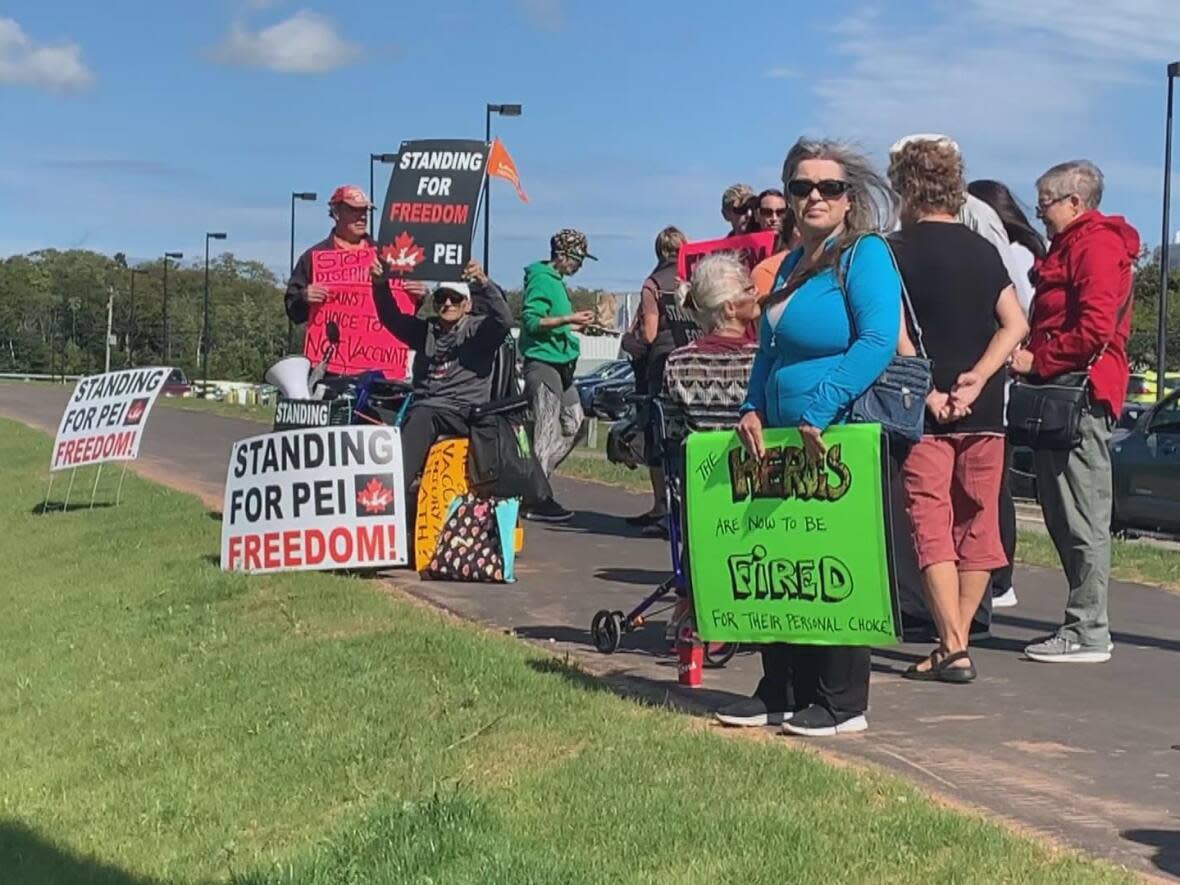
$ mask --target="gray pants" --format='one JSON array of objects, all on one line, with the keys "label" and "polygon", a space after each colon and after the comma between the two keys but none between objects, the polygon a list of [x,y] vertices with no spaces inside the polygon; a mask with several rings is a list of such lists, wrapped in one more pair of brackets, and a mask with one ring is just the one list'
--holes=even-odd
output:
[{"label": "gray pants", "polygon": [[1059,632],[1084,646],[1105,649],[1110,641],[1108,614],[1108,594],[1112,546],[1110,526],[1112,515],[1112,472],[1109,446],[1113,423],[1105,406],[1096,406],[1082,418],[1082,442],[1070,451],[1037,451],[1035,455],[1037,486],[1045,523],[1061,560],[1069,586],[1064,624]]},{"label": "gray pants", "polygon": [[549,477],[572,450],[581,431],[584,418],[577,389],[572,383],[567,387],[563,386],[561,374],[555,366],[541,361],[525,359],[524,368],[525,392],[529,399],[534,425],[533,447],[535,455],[545,477]]}]

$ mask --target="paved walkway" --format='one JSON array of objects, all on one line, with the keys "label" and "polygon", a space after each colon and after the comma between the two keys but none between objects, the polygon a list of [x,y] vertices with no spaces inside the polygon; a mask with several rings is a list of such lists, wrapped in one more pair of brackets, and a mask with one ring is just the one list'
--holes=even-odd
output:
[{"label": "paved walkway", "polygon": [[[1180,595],[1132,584],[1114,584],[1111,604],[1116,650],[1111,664],[1094,666],[1048,666],[1024,661],[1019,653],[1025,642],[1054,628],[1064,601],[1063,579],[1055,571],[1019,568],[1016,583],[1021,605],[996,615],[995,637],[974,652],[981,678],[971,686],[909,683],[896,675],[928,649],[903,645],[874,655],[869,732],[815,743],[848,758],[881,764],[955,800],[979,806],[1037,832],[1142,873],[1180,877]],[[462,585],[419,581],[413,574],[395,573],[392,579],[409,592],[474,620],[578,657],[597,673],[609,673],[710,707],[748,693],[760,669],[755,655],[739,655],[726,669],[706,672],[705,687],[694,692],[677,687],[675,661],[662,653],[662,621],[624,639],[624,650],[610,658],[596,654],[589,641],[588,625],[596,609],[629,607],[669,572],[665,542],[642,538],[618,517],[642,510],[645,498],[598,484],[558,480],[559,498],[578,513],[573,523],[560,527],[528,526],[519,582],[510,586]],[[231,442],[260,431],[257,423],[161,407],[150,418],[137,471],[201,495],[212,506],[219,505]],[[68,392],[41,386],[0,383],[0,413],[53,433]]]}]

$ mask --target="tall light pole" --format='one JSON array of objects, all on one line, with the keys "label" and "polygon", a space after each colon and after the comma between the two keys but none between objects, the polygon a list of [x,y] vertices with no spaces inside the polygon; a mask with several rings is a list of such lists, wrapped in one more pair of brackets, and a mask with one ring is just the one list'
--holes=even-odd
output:
[{"label": "tall light pole", "polygon": [[133,338],[135,331],[135,276],[138,269],[129,267],[130,279],[129,312],[128,317],[128,328],[126,332],[127,364],[129,368],[134,366],[133,351]]},{"label": "tall light pole", "polygon": [[1170,224],[1170,202],[1172,151],[1174,82],[1180,75],[1180,62],[1174,62],[1167,67],[1167,92],[1166,130],[1161,257],[1161,278],[1158,308],[1157,351],[1157,402],[1163,399],[1167,391],[1165,384],[1167,339],[1169,266]]},{"label": "tall light pole", "polygon": [[[483,262],[485,273],[489,272],[490,234],[490,178],[485,174],[483,196],[483,206],[484,210],[483,229],[484,240],[483,247]],[[485,139],[487,143],[491,143],[491,119],[493,112],[502,116],[517,117],[522,114],[522,104],[490,104],[486,104],[485,124]]]},{"label": "tall light pole", "polygon": [[[290,255],[289,272],[293,272],[295,265],[295,206],[297,200],[313,202],[317,199],[317,194],[313,192],[292,192],[291,199],[290,242]],[[287,352],[291,351],[293,332],[293,322],[288,318]]]},{"label": "tall light pole", "polygon": [[109,285],[108,286],[107,320],[106,331],[106,338],[104,368],[104,373],[110,373],[111,340],[112,334],[113,308],[114,287]]},{"label": "tall light pole", "polygon": [[165,252],[163,258],[163,320],[164,352],[165,362],[171,362],[171,348],[168,303],[168,291],[167,287],[168,271],[168,263],[169,259],[181,260],[184,254],[180,252]]},{"label": "tall light pole", "polygon": [[377,230],[374,225],[374,213],[377,202],[375,188],[374,167],[375,163],[392,164],[397,161],[398,155],[391,153],[371,154],[369,165],[369,190],[370,200],[375,204],[369,208],[369,235],[376,240]]},{"label": "tall light pole", "polygon": [[203,317],[201,340],[202,374],[202,389],[201,398],[205,400],[208,396],[208,355],[210,347],[209,326],[209,246],[210,240],[226,240],[227,234],[223,232],[206,232],[205,237],[205,259]]}]

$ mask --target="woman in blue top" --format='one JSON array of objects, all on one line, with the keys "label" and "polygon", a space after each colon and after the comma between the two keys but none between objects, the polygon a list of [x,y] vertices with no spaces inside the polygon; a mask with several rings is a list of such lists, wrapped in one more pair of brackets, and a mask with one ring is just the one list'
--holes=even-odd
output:
[{"label": "woman in blue top", "polygon": [[[737,433],[754,457],[764,457],[763,427],[795,427],[801,432],[806,449],[814,455],[824,452],[823,432],[832,424],[846,421],[850,406],[882,373],[897,349],[901,320],[900,281],[886,243],[878,236],[865,235],[893,227],[897,200],[886,182],[864,157],[839,143],[801,139],[789,150],[782,175],[803,243],[783,261],[774,290],[763,305],[759,347]],[[866,647],[777,645],[762,648],[764,675],[753,696],[717,712],[717,719],[729,725],[782,724],[785,732],[804,735],[828,735],[865,730],[871,653]],[[847,292],[847,308],[840,282]]]}]

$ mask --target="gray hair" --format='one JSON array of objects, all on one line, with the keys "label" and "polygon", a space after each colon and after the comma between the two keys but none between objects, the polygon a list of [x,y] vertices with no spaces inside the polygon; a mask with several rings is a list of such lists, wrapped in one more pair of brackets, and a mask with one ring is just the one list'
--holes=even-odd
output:
[{"label": "gray hair", "polygon": [[1062,198],[1076,194],[1087,209],[1096,209],[1100,205],[1104,188],[1104,176],[1100,169],[1093,163],[1087,160],[1076,160],[1059,164],[1051,168],[1038,178],[1036,184],[1037,190],[1052,198]]},{"label": "gray hair", "polygon": [[782,175],[784,187],[793,179],[802,161],[814,159],[830,160],[840,165],[849,184],[850,207],[845,220],[845,229],[837,241],[836,248],[828,250],[822,263],[839,267],[839,255],[858,238],[865,233],[892,231],[896,226],[898,214],[898,199],[887,180],[875,169],[868,158],[846,143],[825,139],[810,139],[803,136],[790,148],[784,163]]},{"label": "gray hair", "polygon": [[709,255],[699,260],[694,268],[687,296],[699,324],[707,332],[714,332],[720,327],[725,304],[745,293],[751,285],[750,273],[745,264],[733,252],[723,252]]}]

